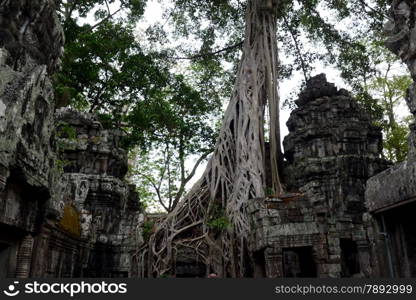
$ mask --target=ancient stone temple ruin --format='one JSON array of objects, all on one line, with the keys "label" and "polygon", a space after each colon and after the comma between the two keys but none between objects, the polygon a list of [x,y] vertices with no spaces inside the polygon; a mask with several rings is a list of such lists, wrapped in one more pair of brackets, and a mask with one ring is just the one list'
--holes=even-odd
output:
[{"label": "ancient stone temple ruin", "polygon": [[115,130],[104,130],[101,124],[91,115],[62,110],[54,114],[55,106],[51,76],[58,67],[64,40],[52,0],[1,1],[0,96],[0,277],[127,277],[130,273],[130,253],[135,244],[134,238],[140,211],[138,196],[134,187],[123,181],[127,168],[127,155],[120,145],[122,134]]},{"label": "ancient stone temple ruin", "polygon": [[288,122],[289,134],[284,140],[285,156],[287,161],[286,172],[287,189],[293,192],[279,198],[256,199],[248,204],[253,224],[251,244],[255,263],[255,276],[280,277],[336,277],[369,276],[371,272],[369,246],[362,217],[365,210],[364,196],[366,180],[387,166],[380,158],[382,137],[380,129],[371,125],[371,121],[346,90],[339,90],[332,84],[326,81],[325,75],[318,75],[310,80],[296,102],[298,106],[292,113]]},{"label": "ancient stone temple ruin", "polygon": [[[57,205],[53,213],[44,209],[32,212],[38,214],[31,230],[22,233],[24,239],[13,244],[5,233],[15,234],[20,229],[18,225],[2,224],[6,230],[1,233],[3,261],[2,265],[6,267],[7,273],[2,275],[24,277],[129,277],[131,266],[130,256],[136,245],[135,233],[141,212],[135,186],[127,184],[123,179],[127,170],[127,161],[126,152],[119,147],[122,136],[121,132],[113,130],[104,130],[101,124],[92,115],[79,113],[69,110],[59,110],[55,117],[58,125],[56,142],[59,146],[60,165],[59,180],[55,181],[54,194],[49,197]],[[21,188],[17,183],[13,198],[9,191],[6,195],[5,207],[9,210],[15,209],[21,215],[25,208],[21,208],[25,202],[31,200],[32,194],[21,194]],[[24,251],[25,275],[18,273],[18,267],[22,262],[21,251]],[[17,198],[21,203],[13,202]]]},{"label": "ancient stone temple ruin", "polygon": [[[56,14],[53,0],[32,0],[0,1],[0,277],[135,277],[141,267],[132,262],[136,250],[143,242],[143,212],[135,186],[126,182],[127,152],[122,148],[123,132],[115,129],[105,129],[94,115],[56,108],[51,77],[59,68],[64,42],[63,32]],[[253,263],[246,273],[251,277],[416,277],[416,232],[412,218],[416,211],[416,126],[411,126],[408,160],[393,166],[381,158],[382,144],[381,130],[375,126],[354,98],[344,89],[339,90],[321,74],[309,81],[296,102],[297,106],[288,122],[289,134],[284,141],[284,180],[286,193],[282,196],[269,195],[260,199],[247,199],[246,208],[250,215],[250,230],[247,255]],[[416,80],[416,8],[409,5],[409,1],[394,1],[391,11],[392,21],[386,26],[389,36],[388,47],[407,64],[414,80]],[[206,277],[207,268],[190,249],[178,254],[175,268],[177,277]],[[411,111],[416,117],[416,81],[409,89],[407,102]]]},{"label": "ancient stone temple ruin", "polygon": [[135,240],[135,232],[140,212],[138,197],[134,185],[127,184],[123,179],[127,171],[127,156],[125,151],[120,148],[120,144],[123,134],[117,130],[104,130],[101,124],[91,115],[63,109],[57,112],[56,117],[58,126],[57,133],[57,142],[61,151],[60,155],[63,171],[59,184],[59,200],[60,214],[55,223],[48,222],[42,226],[37,247],[37,252],[32,275],[58,277],[128,277],[130,270],[130,253],[134,250]]}]

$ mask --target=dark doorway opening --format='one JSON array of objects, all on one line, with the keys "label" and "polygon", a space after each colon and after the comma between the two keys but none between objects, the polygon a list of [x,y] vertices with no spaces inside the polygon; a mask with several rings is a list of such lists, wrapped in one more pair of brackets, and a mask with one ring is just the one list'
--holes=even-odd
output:
[{"label": "dark doorway opening", "polygon": [[392,269],[390,273],[385,276],[392,276],[402,278],[412,278],[416,277],[416,231],[414,223],[414,217],[416,210],[416,201],[396,208],[394,208],[382,213],[381,224],[385,223],[383,228],[387,234],[387,238],[385,246],[390,251],[386,251],[383,258],[387,266],[390,259],[392,265]]},{"label": "dark doorway opening", "polygon": [[316,263],[315,263],[312,252],[312,247],[296,247],[292,248],[287,248],[283,249],[283,271],[284,277],[291,277],[310,278],[317,277]]},{"label": "dark doorway opening", "polygon": [[355,274],[356,274],[360,273],[360,269],[359,265],[357,245],[356,242],[349,239],[340,239],[341,257],[341,277],[351,277]]},{"label": "dark doorway opening", "polygon": [[265,259],[264,250],[260,250],[262,251],[257,251],[253,253],[254,272],[253,277],[256,278],[265,278],[266,276],[266,267],[265,269],[266,264]]},{"label": "dark doorway opening", "polygon": [[8,266],[10,254],[10,245],[5,243],[1,243],[0,241],[0,278],[6,278],[8,274]]}]

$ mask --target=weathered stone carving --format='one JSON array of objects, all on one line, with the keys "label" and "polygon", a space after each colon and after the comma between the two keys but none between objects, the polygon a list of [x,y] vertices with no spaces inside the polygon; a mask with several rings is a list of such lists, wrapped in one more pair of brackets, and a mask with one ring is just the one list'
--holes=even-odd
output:
[{"label": "weathered stone carving", "polygon": [[[0,0],[0,170],[0,243],[1,248],[0,255],[6,266],[0,266],[1,270],[7,270],[2,276],[13,276],[26,277],[30,275],[31,259],[28,243],[39,230],[40,222],[45,216],[58,214],[58,206],[54,199],[53,187],[57,179],[55,167],[56,158],[52,141],[54,124],[53,116],[54,110],[54,96],[50,75],[58,68],[63,45],[63,32],[56,16],[54,2],[50,0],[28,0],[16,1]],[[10,236],[7,232],[14,232]]]},{"label": "weathered stone carving", "polygon": [[367,240],[363,224],[365,181],[387,166],[381,158],[381,129],[373,126],[368,117],[346,90],[339,90],[332,84],[326,81],[325,75],[321,74],[311,79],[297,101],[299,107],[293,111],[288,122],[289,134],[284,141],[285,155],[288,164],[285,171],[287,188],[296,193],[290,193],[279,198],[269,198],[250,201],[249,206],[252,216],[252,248],[255,265],[254,276],[282,277],[295,276],[314,277],[367,276],[371,274]]},{"label": "weathered stone carving", "polygon": [[[0,200],[0,277],[109,277],[128,276],[130,272],[130,254],[135,236],[139,207],[138,197],[134,187],[123,181],[127,168],[127,154],[120,146],[121,133],[114,130],[104,130],[101,124],[91,115],[62,110],[55,116],[54,93],[50,77],[54,71],[58,69],[63,47],[63,32],[56,15],[53,0],[24,0],[18,1],[0,0]],[[73,138],[66,137],[62,126],[73,129],[76,134]],[[58,140],[53,132],[57,126]]]},{"label": "weathered stone carving", "polygon": [[[68,276],[95,277],[126,277],[130,275],[130,269],[131,265],[130,252],[134,249],[136,228],[138,224],[140,210],[138,197],[134,186],[128,184],[123,181],[127,168],[127,156],[125,151],[121,149],[120,142],[122,134],[116,130],[104,130],[101,124],[91,115],[63,109],[57,112],[57,123],[62,127],[70,128],[74,136],[67,136],[63,129],[58,127],[58,142],[63,149],[61,155],[64,165],[64,172],[61,183],[60,200],[64,209],[58,226],[45,225],[42,232],[53,232],[42,236],[44,246],[36,251],[42,251],[44,256],[53,258],[45,262],[47,267],[38,266],[37,274],[58,277]],[[63,257],[67,260],[67,266],[62,265]],[[70,245],[68,249],[64,244]]]}]

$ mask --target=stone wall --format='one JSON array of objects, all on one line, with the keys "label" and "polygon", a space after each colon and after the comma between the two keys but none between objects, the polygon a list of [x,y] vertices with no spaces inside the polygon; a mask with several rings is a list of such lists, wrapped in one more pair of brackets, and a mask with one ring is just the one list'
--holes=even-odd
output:
[{"label": "stone wall", "polygon": [[28,277],[30,272],[30,256],[33,245],[33,237],[39,230],[41,222],[48,215],[57,215],[59,208],[55,200],[53,188],[57,180],[53,142],[54,114],[54,94],[50,76],[59,66],[59,61],[63,47],[63,32],[57,18],[53,1],[49,0],[38,0],[14,1],[0,0],[0,172],[0,260],[4,265],[0,267],[3,271],[2,276]]},{"label": "stone wall", "polygon": [[51,76],[59,67],[64,41],[63,32],[56,14],[53,0],[22,0],[18,1],[0,0],[0,207],[0,277],[125,277],[130,275],[130,258],[140,211],[139,200],[134,186],[127,184],[124,180],[127,170],[127,155],[120,145],[122,133],[116,130],[104,130],[101,124],[91,115],[62,110],[55,115],[55,102]]},{"label": "stone wall", "polygon": [[61,166],[64,172],[59,179],[57,200],[60,208],[60,213],[58,217],[43,223],[39,235],[35,237],[35,245],[36,253],[33,259],[31,271],[31,277],[130,277],[131,259],[131,253],[134,249],[136,228],[140,212],[139,200],[134,186],[128,184],[123,180],[127,169],[127,158],[126,153],[120,146],[121,133],[116,130],[104,130],[101,124],[93,115],[62,109],[56,113],[57,131],[57,141]]},{"label": "stone wall", "polygon": [[292,112],[288,122],[289,134],[284,141],[285,156],[287,161],[285,172],[286,189],[291,192],[276,198],[258,199],[250,202],[249,208],[253,217],[252,249],[255,254],[255,261],[263,261],[264,269],[258,264],[256,273],[272,277],[302,276],[335,277],[370,276],[371,270],[369,247],[363,220],[365,209],[364,194],[366,180],[386,167],[387,163],[380,158],[382,142],[381,129],[373,126],[369,118],[346,90],[339,90],[332,84],[326,81],[325,75],[321,74],[311,79],[297,101],[298,108]]}]

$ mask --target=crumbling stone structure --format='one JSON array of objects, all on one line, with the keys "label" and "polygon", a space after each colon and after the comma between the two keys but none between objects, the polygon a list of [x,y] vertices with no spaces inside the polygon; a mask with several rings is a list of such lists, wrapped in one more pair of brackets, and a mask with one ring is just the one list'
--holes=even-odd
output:
[{"label": "crumbling stone structure", "polygon": [[56,277],[128,277],[130,273],[131,261],[130,256],[135,246],[135,232],[140,213],[139,199],[134,186],[122,181],[127,171],[127,153],[119,146],[123,135],[120,130],[104,130],[101,124],[91,115],[63,109],[57,112],[58,132],[58,142],[61,148],[61,156],[64,172],[60,182],[59,201],[61,212],[58,224],[45,223],[41,231],[37,253],[39,257],[34,268],[34,275]]},{"label": "crumbling stone structure", "polygon": [[53,1],[48,0],[2,1],[0,3],[1,14],[0,27],[0,277],[8,276],[25,277],[30,276],[30,262],[34,244],[34,236],[39,230],[40,224],[46,215],[57,215],[59,208],[54,198],[54,191],[50,188],[56,185],[57,175],[55,162],[56,158],[52,144],[54,123],[54,95],[50,76],[59,66],[59,59],[62,53],[64,39],[62,29],[55,13]]},{"label": "crumbling stone structure", "polygon": [[366,180],[386,167],[386,163],[380,158],[382,147],[381,129],[373,126],[369,118],[346,90],[339,90],[332,84],[327,82],[325,75],[321,74],[311,79],[297,101],[298,108],[293,111],[287,124],[290,132],[284,141],[285,155],[288,164],[285,170],[287,190],[294,192],[279,198],[256,199],[249,202],[248,207],[252,215],[252,227],[251,246],[253,253],[254,277],[338,277],[371,276],[371,266],[369,246],[362,216],[365,211],[364,194]]},{"label": "crumbling stone structure", "polygon": [[[0,205],[0,277],[126,277],[130,275],[131,264],[130,260],[140,209],[137,194],[134,187],[122,181],[127,171],[127,156],[120,144],[122,133],[116,130],[104,130],[101,124],[91,115],[63,110],[54,115],[55,107],[54,93],[50,76],[58,69],[64,41],[62,29],[56,15],[53,0],[33,0],[11,1],[0,0]],[[55,138],[55,127],[59,130]]]},{"label": "crumbling stone structure", "polygon": [[[366,195],[366,203],[370,214],[366,217],[369,225],[368,234],[372,242],[372,250],[375,268],[373,276],[382,277],[416,277],[416,232],[414,224],[414,216],[416,212],[416,128],[414,124],[410,126],[409,151],[407,160],[394,166],[370,179],[367,184]],[[386,26],[386,31],[389,37],[386,44],[391,51],[399,56],[408,67],[414,82],[408,90],[407,103],[411,113],[416,117],[416,7],[414,1],[402,1],[398,0],[392,2],[390,13],[391,20]]]}]

